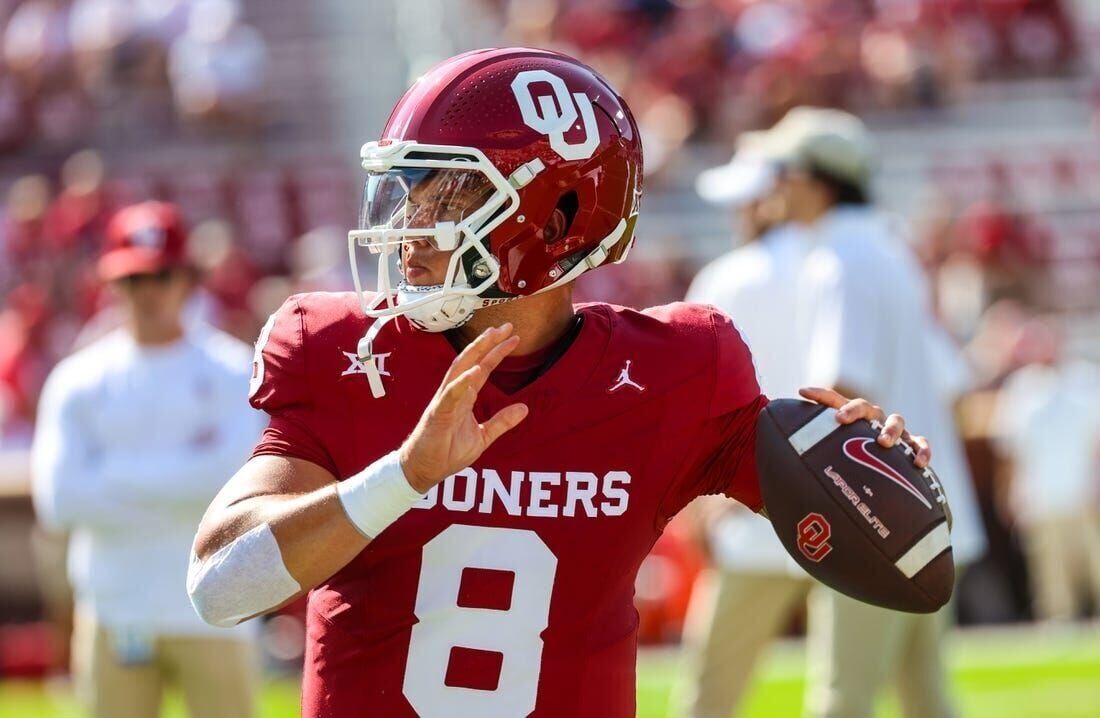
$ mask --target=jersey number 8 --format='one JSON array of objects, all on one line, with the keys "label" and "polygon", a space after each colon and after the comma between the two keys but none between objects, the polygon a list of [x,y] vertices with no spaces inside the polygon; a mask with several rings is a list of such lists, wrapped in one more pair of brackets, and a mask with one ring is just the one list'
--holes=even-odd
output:
[{"label": "jersey number 8", "polygon": [[[424,546],[415,610],[418,623],[413,626],[402,692],[421,718],[452,718],[527,715],[535,709],[543,646],[541,634],[548,625],[551,596],[558,560],[537,534],[529,530],[456,525],[447,528]],[[445,679],[452,652],[455,647],[495,652],[503,656],[496,690],[480,690],[446,685]],[[514,576],[511,600],[506,610],[458,606],[460,585],[466,567],[511,572]]]}]

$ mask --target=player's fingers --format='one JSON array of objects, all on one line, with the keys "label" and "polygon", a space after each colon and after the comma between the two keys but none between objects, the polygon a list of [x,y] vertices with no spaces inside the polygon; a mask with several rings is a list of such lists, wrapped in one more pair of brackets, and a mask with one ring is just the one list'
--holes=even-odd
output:
[{"label": "player's fingers", "polygon": [[[489,374],[497,367],[504,358],[514,351],[521,339],[518,336],[512,335],[502,342],[493,347],[484,357],[479,364],[484,371],[482,380],[487,379]],[[480,385],[476,388],[480,389]]]},{"label": "player's fingers", "polygon": [[897,414],[891,414],[886,420],[882,427],[877,440],[880,445],[888,448],[894,446],[902,437],[905,430],[904,418]]},{"label": "player's fingers", "polygon": [[848,398],[831,389],[816,387],[807,387],[799,390],[800,395],[805,398],[820,404],[834,408],[839,408],[849,402]]},{"label": "player's fingers", "polygon": [[442,384],[447,385],[464,372],[481,362],[488,352],[511,336],[513,329],[512,323],[506,323],[498,327],[488,328],[460,352],[452,363],[444,377]]},{"label": "player's fingers", "polygon": [[479,365],[475,365],[464,372],[452,381],[444,385],[437,399],[435,410],[437,414],[442,413],[447,414],[455,411],[476,396],[476,390],[474,386],[479,380],[483,371]]},{"label": "player's fingers", "polygon": [[496,327],[492,327],[484,331],[460,352],[453,361],[448,371],[445,381],[455,378],[473,366],[477,365],[491,349],[511,335],[513,326],[509,323]]},{"label": "player's fingers", "polygon": [[482,370],[471,380],[470,385],[475,393],[480,391],[487,381],[490,374],[508,354],[512,352],[519,343],[519,337],[513,335],[507,339],[491,348],[476,366]]},{"label": "player's fingers", "polygon": [[902,438],[914,448],[916,452],[914,462],[918,468],[925,468],[930,464],[932,456],[932,448],[926,437],[917,435],[910,435],[907,431]]},{"label": "player's fingers", "polygon": [[865,399],[860,398],[852,400],[841,406],[837,412],[837,418],[840,423],[849,424],[861,419],[865,419],[869,421],[882,421],[885,417],[881,408],[871,403]]},{"label": "player's fingers", "polygon": [[490,419],[482,425],[485,436],[487,446],[491,444],[499,437],[519,424],[527,415],[529,410],[526,404],[517,403],[500,410]]}]

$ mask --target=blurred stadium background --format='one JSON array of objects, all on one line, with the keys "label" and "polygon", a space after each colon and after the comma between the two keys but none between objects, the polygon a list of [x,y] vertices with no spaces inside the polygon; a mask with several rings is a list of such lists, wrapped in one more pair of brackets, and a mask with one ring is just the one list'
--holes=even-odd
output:
[{"label": "blurred stadium background", "polygon": [[[1024,322],[1035,313],[1054,316],[1066,328],[1070,355],[1100,360],[1100,0],[315,0],[0,0],[0,565],[0,716],[76,715],[59,676],[66,661],[65,608],[60,557],[43,571],[31,556],[49,554],[49,541],[36,534],[28,490],[27,457],[39,391],[51,366],[114,319],[91,262],[111,209],[144,198],[167,198],[181,205],[192,225],[191,252],[205,272],[205,289],[194,310],[250,343],[267,315],[291,292],[349,286],[343,232],[355,222],[359,191],[358,145],[377,136],[390,107],[411,80],[439,59],[473,47],[520,44],[558,48],[577,55],[605,74],[635,108],[646,146],[646,196],[633,261],[583,278],[582,295],[640,307],[680,298],[698,266],[730,247],[729,218],[694,195],[693,180],[702,169],[728,160],[737,133],[770,125],[794,105],[840,106],[862,115],[875,132],[884,154],[876,198],[908,221],[912,242],[933,284],[939,316],[966,350],[979,381],[960,406],[960,419],[992,549],[961,581],[955,606],[961,630],[952,659],[964,714],[979,716],[1100,716],[1100,642],[1095,628],[1054,632],[1032,626],[1032,599],[1017,537],[998,506],[998,455],[989,435],[989,416],[1000,384],[1030,352]],[[638,581],[643,640],[659,648],[643,657],[639,715],[663,716],[681,621],[701,556],[675,529],[658,546]],[[302,630],[294,610],[267,623],[263,645],[273,681],[263,715],[293,715]],[[772,655],[748,715],[794,715],[800,698],[801,661],[797,642]]]}]

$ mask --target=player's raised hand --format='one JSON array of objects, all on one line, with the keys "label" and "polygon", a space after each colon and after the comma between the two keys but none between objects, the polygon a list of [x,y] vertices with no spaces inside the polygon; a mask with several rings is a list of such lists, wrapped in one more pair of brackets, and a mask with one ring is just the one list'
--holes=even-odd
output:
[{"label": "player's raised hand", "polygon": [[406,478],[415,490],[424,493],[448,476],[469,466],[500,436],[520,423],[528,413],[527,405],[520,403],[508,405],[482,424],[475,416],[473,410],[478,393],[501,360],[513,351],[519,342],[510,323],[485,331],[456,357],[413,431],[400,449],[400,459]]},{"label": "player's raised hand", "polygon": [[925,468],[931,460],[931,447],[925,437],[912,435],[906,430],[904,418],[897,414],[886,415],[882,408],[864,399],[850,399],[831,389],[815,388],[805,388],[798,391],[804,398],[837,409],[837,420],[843,424],[850,424],[860,419],[864,419],[881,424],[881,432],[877,441],[884,447],[893,447],[900,439],[916,448],[914,463],[920,468]]}]

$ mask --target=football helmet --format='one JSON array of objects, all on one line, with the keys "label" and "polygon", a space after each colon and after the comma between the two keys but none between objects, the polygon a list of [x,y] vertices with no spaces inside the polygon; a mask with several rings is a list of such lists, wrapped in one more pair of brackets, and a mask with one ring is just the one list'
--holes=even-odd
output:
[{"label": "football helmet", "polygon": [[[379,141],[366,143],[361,150],[362,167],[368,171],[358,229],[349,232],[349,253],[354,281],[364,313],[376,320],[358,347],[376,395],[381,395],[381,381],[373,367],[371,342],[387,319],[403,314],[420,330],[439,332],[462,325],[480,308],[559,287],[600,264],[623,261],[632,245],[642,186],[642,148],[637,126],[627,105],[599,74],[571,57],[544,49],[513,48],[470,51],[440,63],[416,81],[396,105]],[[452,252],[442,284],[414,287],[404,279],[400,259],[404,244],[425,240],[438,250]],[[362,286],[359,262],[362,247],[378,255],[378,287],[373,297]],[[564,236],[548,242],[544,229],[554,210],[561,208],[567,221]]]}]

